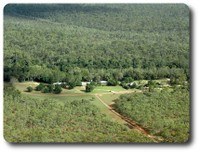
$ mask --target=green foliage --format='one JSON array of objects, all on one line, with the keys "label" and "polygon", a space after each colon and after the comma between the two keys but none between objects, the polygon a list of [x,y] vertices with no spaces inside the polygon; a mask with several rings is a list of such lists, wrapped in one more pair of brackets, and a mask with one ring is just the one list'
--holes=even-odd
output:
[{"label": "green foliage", "polygon": [[[189,41],[190,36],[189,25],[189,10],[186,5],[182,4],[92,4],[8,4],[4,10],[4,80],[9,81],[15,78],[20,81],[31,80],[51,84],[55,82],[66,82],[70,90],[81,83],[81,81],[94,81],[98,83],[101,80],[107,80],[108,84],[113,86],[117,85],[119,81],[123,81],[122,85],[125,88],[136,88],[141,89],[145,86],[142,83],[132,87],[129,83],[136,80],[150,80],[162,78],[171,78],[171,85],[182,85],[176,87],[177,92],[172,93],[168,92],[164,93],[151,93],[138,95],[124,96],[124,103],[122,96],[116,105],[117,110],[134,119],[147,128],[154,134],[162,136],[169,142],[184,142],[188,137],[187,133],[189,124],[188,113],[188,96],[189,84],[184,84],[190,79],[189,70]],[[12,142],[133,142],[145,142],[150,140],[136,133],[127,131],[121,126],[105,119],[102,114],[98,115],[95,108],[87,102],[80,101],[71,103],[66,102],[61,105],[51,99],[45,100],[30,99],[29,97],[21,97],[21,94],[12,87],[8,87],[5,92],[5,126],[4,126],[6,138]],[[62,88],[41,84],[36,87],[36,91],[60,93]],[[149,89],[153,90],[154,84],[149,83]],[[186,88],[187,92],[179,93],[182,88]]]},{"label": "green foliage", "polygon": [[39,85],[35,87],[36,92],[37,91],[40,91],[46,86],[42,83],[39,84]]},{"label": "green foliage", "polygon": [[7,87],[4,91],[4,137],[8,142],[19,143],[37,143],[41,142],[45,143],[54,142],[83,143],[111,143],[122,142],[126,143],[135,142],[152,142],[149,138],[144,136],[140,133],[136,131],[132,130],[128,130],[125,126],[112,121],[102,114],[96,106],[92,105],[90,101],[86,100],[70,101],[64,101],[54,100],[51,98],[43,99],[35,97],[36,98],[31,98],[24,95],[22,96],[15,96],[19,94],[13,87]]},{"label": "green foliage", "polygon": [[68,84],[68,88],[71,89],[73,89],[76,85],[76,83],[74,82],[69,82]]},{"label": "green foliage", "polygon": [[134,81],[132,77],[125,77],[124,80],[125,83],[130,83]]},{"label": "green foliage", "polygon": [[27,92],[32,92],[33,91],[33,87],[29,86],[27,88]]},{"label": "green foliage", "polygon": [[[104,80],[108,81],[111,78],[118,81],[124,80],[128,82],[131,80],[167,78],[174,77],[179,77],[179,72],[185,74],[187,81],[189,78],[189,10],[185,5],[181,4],[119,4],[85,5],[81,4],[43,5],[26,5],[22,4],[18,5],[12,4],[6,6],[4,10],[4,80],[9,81],[11,77],[16,77],[19,81],[32,80],[48,83],[52,83],[65,80],[68,83],[72,82],[79,86],[81,81],[89,81],[93,80],[97,81]],[[70,85],[71,89],[75,85]]]},{"label": "green foliage", "polygon": [[6,84],[4,84],[4,96],[8,96],[9,95],[12,100],[16,99],[17,101],[20,97],[21,99],[21,92],[15,88],[12,84],[8,83]]},{"label": "green foliage", "polygon": [[117,86],[118,85],[118,81],[114,79],[112,79],[112,78],[108,80],[107,85],[110,86]]},{"label": "green foliage", "polygon": [[124,83],[122,83],[121,86],[125,89],[130,89],[130,86],[128,84]]},{"label": "green foliage", "polygon": [[53,93],[54,85],[53,84],[50,84],[46,86],[51,94],[52,91]]},{"label": "green foliage", "polygon": [[89,92],[90,92],[94,90],[95,86],[95,85],[91,83],[86,85],[86,90],[84,91]]},{"label": "green foliage", "polygon": [[115,108],[118,112],[132,119],[142,126],[148,130],[151,134],[163,137],[165,142],[185,142],[189,139],[190,123],[189,116],[190,118],[189,107],[189,93],[187,90],[179,88],[172,92],[165,90],[162,92],[157,93],[157,92],[142,94],[133,94],[123,95],[116,101]]},{"label": "green foliage", "polygon": [[50,93],[50,91],[48,87],[46,86],[40,91],[43,93]]},{"label": "green foliage", "polygon": [[55,85],[55,87],[53,91],[53,93],[58,94],[60,94],[62,91],[62,89],[60,85]]},{"label": "green foliage", "polygon": [[62,92],[62,90],[61,85],[55,85],[55,86],[52,84],[45,85],[42,83],[41,83],[37,86],[36,86],[35,90],[37,91],[41,91],[43,93],[53,93],[58,94]]},{"label": "green foliage", "polygon": [[175,77],[171,77],[170,80],[170,84],[173,85],[184,85],[186,81],[186,78],[184,74],[183,75]]},{"label": "green foliage", "polygon": [[155,81],[151,80],[149,80],[147,84],[147,85],[149,92],[150,92],[154,91],[154,87],[155,89],[157,87],[157,83]]}]

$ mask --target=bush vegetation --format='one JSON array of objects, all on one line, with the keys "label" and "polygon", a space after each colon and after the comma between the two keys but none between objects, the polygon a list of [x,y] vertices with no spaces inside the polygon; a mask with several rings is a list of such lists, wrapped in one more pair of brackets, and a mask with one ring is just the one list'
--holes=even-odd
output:
[{"label": "bush vegetation", "polygon": [[189,95],[188,90],[179,88],[171,92],[166,90],[161,91],[163,92],[158,92],[139,94],[129,94],[120,96],[120,98],[116,100],[114,107],[119,113],[124,115],[134,120],[140,125],[149,131],[151,134],[163,137],[165,142],[185,142],[189,139],[190,129],[190,112]]},{"label": "bush vegetation", "polygon": [[134,80],[139,80],[144,79],[151,80],[161,78],[170,78],[177,81],[182,80],[189,81],[189,11],[186,5],[180,4],[132,4],[122,4],[118,5],[114,4],[91,5],[75,4],[71,5],[67,4],[57,5],[11,4],[5,6],[4,13],[4,80],[8,81],[13,77],[17,78],[19,81],[32,80],[51,84],[58,81],[69,83],[70,88],[80,85],[81,81],[95,81],[104,80],[109,81],[110,85],[116,85],[118,81],[130,82]]},{"label": "bush vegetation", "polygon": [[39,84],[39,85],[35,87],[36,92],[37,91],[40,91],[46,86],[42,83]]},{"label": "bush vegetation", "polygon": [[51,84],[45,85],[42,83],[39,84],[39,85],[35,87],[36,92],[37,91],[41,91],[43,93],[53,93],[58,94],[62,92],[62,90],[61,85],[53,85]]},{"label": "bush vegetation", "polygon": [[32,92],[33,90],[34,89],[30,86],[27,87],[27,92]]},{"label": "bush vegetation", "polygon": [[[182,142],[187,141],[189,134],[189,88],[190,76],[189,72],[190,46],[189,10],[185,4],[79,4],[7,4],[4,9],[4,81],[34,81],[41,82],[34,90],[46,93],[52,93],[59,94],[63,89],[58,85],[51,85],[56,82],[65,82],[69,89],[81,85],[81,81],[94,82],[98,83],[102,80],[108,81],[108,85],[115,86],[121,82],[122,87],[126,89],[133,88],[141,89],[148,87],[149,91],[142,94],[130,94],[121,96],[116,102],[115,109],[120,113],[136,121],[149,131],[151,134],[163,137],[165,142]],[[4,134],[7,141],[14,142],[151,142],[151,140],[133,130],[129,130],[124,126],[111,121],[107,118],[93,105],[87,100],[83,100],[70,102],[68,101],[62,102],[58,100],[34,98],[23,95],[12,87],[7,87],[4,91]],[[144,84],[141,83],[129,84],[138,80],[155,80],[169,77],[173,92],[165,90],[161,92],[154,92],[154,89],[159,85],[152,81]],[[86,91],[91,92],[95,85],[90,84],[86,86]],[[32,91],[28,86],[27,91]]]},{"label": "bush vegetation", "polygon": [[88,84],[86,86],[86,90],[84,91],[89,92],[90,92],[94,90],[95,86],[93,83]]},{"label": "bush vegetation", "polygon": [[32,98],[21,94],[16,90],[12,87],[6,87],[4,90],[4,138],[9,142],[15,142],[19,143],[30,142],[69,142],[67,143],[82,142],[86,143],[89,142],[96,142],[100,143],[111,142],[152,142],[152,140],[138,132],[139,131],[129,130],[127,127],[112,121],[102,114],[96,106],[92,105],[90,101],[86,100],[70,101],[64,101],[54,100],[49,98],[45,99],[41,98]]},{"label": "bush vegetation", "polygon": [[62,89],[60,85],[55,85],[55,88],[53,89],[53,93],[57,94],[61,93]]}]

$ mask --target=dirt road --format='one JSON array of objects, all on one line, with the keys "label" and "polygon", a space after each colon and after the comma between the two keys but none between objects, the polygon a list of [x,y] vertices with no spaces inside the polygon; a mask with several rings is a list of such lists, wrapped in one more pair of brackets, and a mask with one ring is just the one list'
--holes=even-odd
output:
[{"label": "dirt road", "polygon": [[151,138],[154,142],[162,141],[162,139],[158,138],[155,136],[151,135],[143,128],[134,121],[124,116],[123,116],[117,112],[110,106],[105,103],[99,96],[98,94],[95,94],[96,98],[104,105],[113,113],[119,117],[127,123],[127,126],[128,124],[130,128],[133,129],[133,128],[136,129],[147,136],[147,137]]}]

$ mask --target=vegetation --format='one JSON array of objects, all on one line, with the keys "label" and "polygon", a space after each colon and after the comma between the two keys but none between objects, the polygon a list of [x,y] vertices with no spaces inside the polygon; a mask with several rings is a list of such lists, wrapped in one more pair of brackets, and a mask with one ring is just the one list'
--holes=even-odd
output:
[{"label": "vegetation", "polygon": [[149,92],[155,91],[154,90],[154,88],[158,87],[158,84],[154,81],[150,80],[149,82],[148,80],[147,86],[149,90]]},{"label": "vegetation", "polygon": [[125,91],[125,89],[124,89],[120,86],[95,86],[94,91],[93,89],[92,93],[101,93],[99,94],[104,93],[110,93],[110,91],[118,92]]},{"label": "vegetation", "polygon": [[50,91],[48,87],[47,86],[43,86],[45,87],[40,91],[43,93],[50,93]]},{"label": "vegetation", "polygon": [[34,89],[30,86],[27,87],[27,92],[32,92],[33,90]]},{"label": "vegetation", "polygon": [[[50,93],[53,92],[54,88],[54,85],[50,84],[48,85],[47,86],[48,90]],[[63,90],[59,89],[61,93],[61,91]]]},{"label": "vegetation", "polygon": [[54,87],[53,91],[56,95],[57,94],[61,93],[62,89],[60,85],[55,85],[55,89]]},{"label": "vegetation", "polygon": [[41,91],[43,93],[53,93],[58,94],[62,92],[62,90],[61,85],[56,85],[58,84],[54,85],[51,84],[45,85],[42,83],[39,84],[39,85],[35,87],[36,92],[37,91]]},{"label": "vegetation", "polygon": [[110,85],[117,85],[118,81],[130,82],[132,80],[139,80],[144,79],[151,80],[161,78],[169,78],[178,80],[181,77],[184,81],[189,80],[189,12],[187,6],[180,4],[159,4],[155,5],[149,4],[134,4],[136,5],[122,4],[118,5],[112,4],[93,5],[89,4],[41,5],[27,4],[10,4],[5,7],[4,12],[4,80],[9,81],[13,76],[20,81],[31,80],[49,83],[60,81],[66,82],[72,89],[82,81],[95,81],[104,80],[109,81]]},{"label": "vegetation", "polygon": [[[189,38],[189,9],[183,4],[84,4],[9,4],[4,7],[4,78],[5,85],[4,90],[4,136],[7,141],[12,142],[123,142],[152,142],[152,140],[134,129],[130,129],[124,125],[125,121],[111,111],[107,105],[111,105],[121,114],[135,121],[152,135],[162,137],[164,142],[184,142],[188,140],[189,134],[189,88],[190,84],[189,63],[190,53]],[[100,85],[102,80],[106,82],[107,86]],[[89,82],[86,86],[82,86],[82,81]],[[6,83],[11,82],[18,90]],[[55,85],[56,82],[63,82],[63,85]],[[129,95],[124,93],[135,92]],[[55,93],[53,94],[41,94],[43,93]]]},{"label": "vegetation", "polygon": [[37,91],[40,91],[46,86],[42,83],[39,84],[39,85],[35,87],[36,92]]},{"label": "vegetation", "polygon": [[95,85],[91,83],[86,85],[86,90],[84,91],[89,92],[90,92],[94,90],[95,86]]},{"label": "vegetation", "polygon": [[114,86],[118,85],[118,81],[114,79],[109,79],[107,85],[110,86]]},{"label": "vegetation", "polygon": [[163,137],[165,142],[186,142],[189,138],[190,125],[189,121],[190,116],[189,109],[189,95],[188,90],[179,88],[171,92],[164,90],[162,92],[158,92],[143,94],[133,94],[121,95],[119,99],[116,100],[114,107],[119,113],[124,115],[132,119],[150,132],[151,134]]},{"label": "vegetation", "polygon": [[152,140],[145,136],[133,130],[129,130],[126,126],[110,121],[106,116],[102,114],[96,106],[92,105],[90,101],[86,100],[66,101],[63,102],[58,100],[47,98],[35,98],[28,96],[23,95],[12,87],[9,86],[4,88],[4,135],[5,139],[9,142],[74,142],[97,142],[101,143],[110,142],[152,142]]},{"label": "vegetation", "polygon": [[130,87],[131,86],[125,83],[121,83],[121,86],[125,89],[129,89]]}]

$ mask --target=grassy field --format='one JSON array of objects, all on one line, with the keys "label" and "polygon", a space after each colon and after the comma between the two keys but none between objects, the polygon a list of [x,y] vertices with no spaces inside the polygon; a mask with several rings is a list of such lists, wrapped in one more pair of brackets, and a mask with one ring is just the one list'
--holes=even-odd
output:
[{"label": "grassy field", "polygon": [[[115,92],[115,93],[124,91],[128,91],[120,86],[96,86],[94,90],[91,92],[86,94],[93,94],[100,93],[98,94],[105,93],[110,93]],[[34,88],[38,85],[40,84],[37,82],[25,81],[27,82],[22,82],[18,83],[20,82],[14,83],[14,85],[15,87],[22,92],[26,92],[27,89],[25,89],[29,86],[33,87]],[[81,93],[85,93],[85,87],[83,86],[78,86],[73,89],[62,89],[61,95],[64,94],[72,94]],[[38,94],[41,92],[35,91],[33,91],[33,93],[38,93]]]},{"label": "grassy field", "polygon": [[115,99],[120,98],[118,97],[122,94],[103,94],[105,95],[101,95],[100,97],[107,105],[111,105],[114,101]]},{"label": "grassy field", "polygon": [[95,87],[95,89],[90,93],[110,93],[114,92],[127,91],[125,89],[120,86],[99,86]]},{"label": "grassy field", "polygon": [[[19,90],[22,92],[26,92],[28,90],[26,89],[29,85],[30,86],[34,88],[38,85],[40,84],[38,82],[26,81],[24,82],[18,82],[14,83],[14,86]],[[60,94],[65,94],[84,93],[84,89],[86,88],[82,87],[76,86],[78,87],[76,87],[73,89],[68,90],[70,89],[63,89],[62,87],[62,93]],[[32,93],[37,94],[42,94],[40,93],[42,92],[38,91],[33,90]]]},{"label": "grassy field", "polygon": [[117,122],[121,124],[125,124],[127,123],[123,120],[118,116],[117,116],[112,112],[104,105],[99,101],[99,98],[98,100],[95,96],[94,99],[90,102],[99,108],[101,112],[107,116],[110,120]]},{"label": "grassy field", "polygon": [[27,82],[22,82],[18,83],[20,82],[13,83],[13,84],[16,88],[22,92],[25,92],[27,87],[30,86],[34,88],[38,85],[40,84],[38,82],[26,81]]}]

